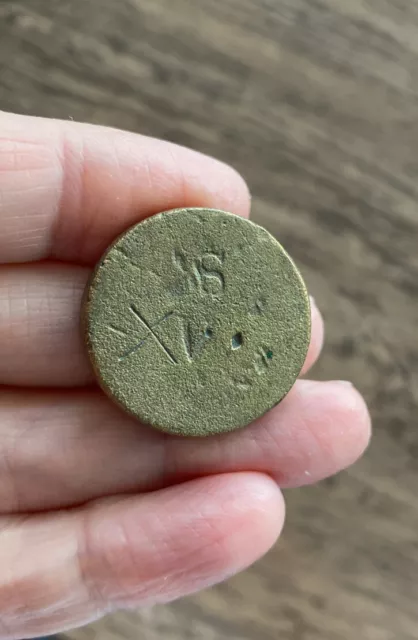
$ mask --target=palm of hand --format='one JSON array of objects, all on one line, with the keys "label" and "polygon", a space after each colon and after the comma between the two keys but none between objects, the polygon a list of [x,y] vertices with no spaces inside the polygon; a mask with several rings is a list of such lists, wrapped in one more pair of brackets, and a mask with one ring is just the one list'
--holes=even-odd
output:
[{"label": "palm of hand", "polygon": [[[113,406],[95,386],[78,330],[81,297],[93,263],[118,233],[147,215],[179,206],[207,206],[249,215],[249,195],[241,178],[227,166],[180,147],[134,135],[92,127],[0,114],[0,252],[2,276],[0,283],[0,559],[0,638],[30,637],[75,627],[117,608],[171,600],[214,583],[249,565],[272,545],[281,531],[285,512],[279,488],[312,483],[347,466],[361,454],[369,440],[369,416],[360,395],[347,383],[299,381],[281,405],[243,431],[204,440],[171,438],[135,423]],[[304,372],[314,363],[322,344],[322,319],[314,306],[312,341]]]}]

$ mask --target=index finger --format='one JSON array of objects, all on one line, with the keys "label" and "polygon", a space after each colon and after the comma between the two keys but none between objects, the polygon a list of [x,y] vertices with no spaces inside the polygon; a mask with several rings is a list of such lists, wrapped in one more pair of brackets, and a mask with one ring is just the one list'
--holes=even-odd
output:
[{"label": "index finger", "polygon": [[148,216],[161,211],[179,207],[202,207],[223,209],[244,216],[249,216],[250,198],[245,182],[235,170],[223,163],[202,154],[171,143],[135,134],[97,126],[0,113],[0,218],[2,230],[0,237],[0,263],[30,261],[50,258],[87,264],[94,263],[113,239],[128,227]]}]

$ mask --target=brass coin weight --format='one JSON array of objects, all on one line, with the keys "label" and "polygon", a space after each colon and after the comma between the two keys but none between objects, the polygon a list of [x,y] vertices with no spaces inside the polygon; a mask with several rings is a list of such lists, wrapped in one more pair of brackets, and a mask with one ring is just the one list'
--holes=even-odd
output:
[{"label": "brass coin weight", "polygon": [[309,297],[303,280],[294,263],[276,239],[263,228],[245,219],[223,211],[204,209],[178,209],[153,216],[129,229],[112,244],[98,263],[86,290],[83,306],[83,327],[89,356],[99,383],[105,392],[125,410],[140,420],[168,433],[186,436],[204,436],[226,432],[245,426],[279,403],[291,389],[303,366],[310,341],[311,321]]}]

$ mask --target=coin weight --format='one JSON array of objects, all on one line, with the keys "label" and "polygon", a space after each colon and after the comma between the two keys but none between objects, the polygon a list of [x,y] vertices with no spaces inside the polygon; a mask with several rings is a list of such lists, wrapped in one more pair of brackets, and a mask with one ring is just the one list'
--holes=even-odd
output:
[{"label": "coin weight", "polygon": [[304,364],[310,340],[311,325],[310,304],[305,284],[293,261],[275,238],[263,228],[245,219],[223,211],[204,209],[181,209],[161,213],[149,218],[125,232],[111,245],[97,265],[86,290],[83,308],[83,326],[89,357],[99,383],[105,392],[126,411],[140,420],[168,433],[186,436],[206,436],[230,431],[244,426],[261,416],[283,399],[292,387]]}]

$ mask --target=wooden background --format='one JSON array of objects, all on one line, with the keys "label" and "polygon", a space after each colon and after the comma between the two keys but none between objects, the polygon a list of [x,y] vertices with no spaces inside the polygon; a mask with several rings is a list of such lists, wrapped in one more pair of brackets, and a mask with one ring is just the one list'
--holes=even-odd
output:
[{"label": "wooden background", "polygon": [[388,640],[418,639],[418,337],[418,2],[414,0],[36,0],[11,2],[0,1],[0,109],[89,121],[140,131],[191,146],[233,163],[246,177],[254,194],[254,217],[276,233],[299,263],[325,315],[328,327],[326,350],[316,376],[352,379],[370,401],[375,424],[374,442],[364,460],[348,472],[317,487],[287,493],[288,521],[282,541],[269,555],[250,570],[219,587],[169,606],[114,616],[70,635],[73,639],[220,640]]}]

